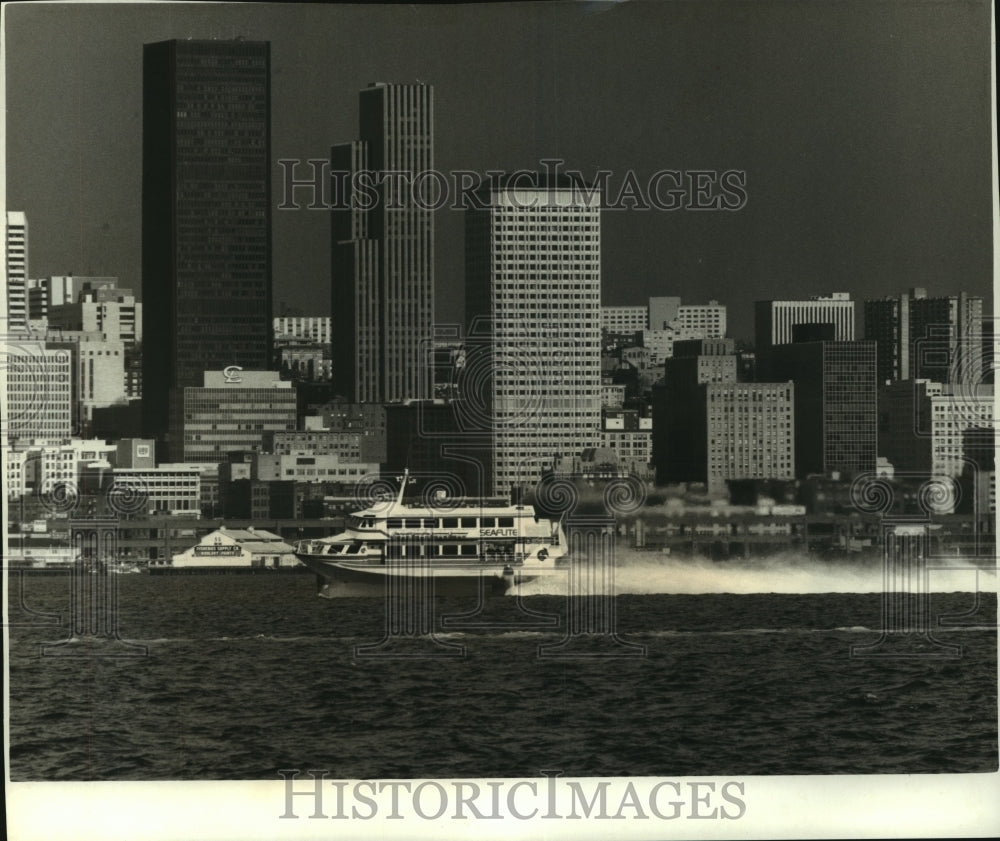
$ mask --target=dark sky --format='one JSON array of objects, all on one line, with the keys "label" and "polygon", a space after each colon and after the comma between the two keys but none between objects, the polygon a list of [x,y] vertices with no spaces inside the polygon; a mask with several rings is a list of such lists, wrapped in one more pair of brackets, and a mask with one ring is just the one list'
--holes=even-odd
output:
[{"label": "dark sky", "polygon": [[[6,10],[7,136],[7,206],[29,214],[31,274],[113,274],[139,289],[140,260],[141,66],[143,43],[171,38],[244,37],[272,42],[272,151],[274,158],[325,158],[331,145],[357,135],[357,92],[372,81],[433,83],[436,102],[435,163],[440,170],[537,169],[542,158],[557,157],[586,174],[609,168],[617,186],[631,168],[644,184],[655,170],[746,170],[748,203],[740,212],[630,211],[603,213],[603,292],[605,304],[643,303],[648,294],[679,295],[690,304],[716,298],[728,305],[732,336],[752,336],[751,301],[845,290],[861,300],[924,285],[932,293],[992,294],[989,4],[985,2],[633,2],[621,3],[507,4],[462,6],[156,5],[7,5]],[[326,213],[304,209],[274,213],[274,298],[318,315],[329,313],[329,245]],[[462,311],[462,220],[460,211],[442,210],[437,217],[437,312],[439,321],[459,321]],[[281,170],[274,165],[275,203],[280,202]]]}]

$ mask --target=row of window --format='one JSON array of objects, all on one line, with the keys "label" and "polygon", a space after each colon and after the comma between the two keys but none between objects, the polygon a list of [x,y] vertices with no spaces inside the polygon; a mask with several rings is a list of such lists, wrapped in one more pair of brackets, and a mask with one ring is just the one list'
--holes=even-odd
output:
[{"label": "row of window", "polygon": [[[472,516],[470,517],[455,517],[389,518],[385,520],[385,527],[390,531],[402,529],[444,529],[467,528],[514,528],[515,519],[511,517]],[[376,527],[377,521],[370,517],[356,517],[351,520],[352,527],[363,529]]]}]

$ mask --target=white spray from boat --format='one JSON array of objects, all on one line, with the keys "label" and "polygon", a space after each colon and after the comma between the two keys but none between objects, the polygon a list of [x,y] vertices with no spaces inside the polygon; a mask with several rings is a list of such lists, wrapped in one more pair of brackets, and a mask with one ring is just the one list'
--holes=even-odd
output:
[{"label": "white spray from boat", "polygon": [[[744,594],[767,593],[806,594],[831,593],[877,593],[883,591],[883,571],[881,561],[870,557],[856,560],[810,558],[789,551],[763,557],[717,561],[677,557],[619,547],[615,552],[614,589],[615,594]],[[928,583],[930,592],[998,592],[996,566],[987,567],[957,558],[945,562],[928,561]],[[566,594],[569,584],[568,575],[551,575],[523,584],[520,588],[521,595]],[[611,576],[604,576],[595,586],[600,593]]]}]

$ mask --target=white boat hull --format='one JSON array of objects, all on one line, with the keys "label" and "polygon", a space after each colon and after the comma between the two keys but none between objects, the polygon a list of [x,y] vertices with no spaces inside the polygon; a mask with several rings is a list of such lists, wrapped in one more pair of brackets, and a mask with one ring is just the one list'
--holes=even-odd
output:
[{"label": "white boat hull", "polygon": [[520,584],[558,572],[557,565],[508,566],[471,561],[466,563],[450,562],[443,564],[384,564],[378,559],[355,561],[334,561],[329,558],[297,553],[298,559],[321,577],[320,595],[331,597],[342,595],[380,595],[390,592],[390,588],[399,593],[422,593],[426,595],[461,595],[482,593],[488,595],[501,595]]}]

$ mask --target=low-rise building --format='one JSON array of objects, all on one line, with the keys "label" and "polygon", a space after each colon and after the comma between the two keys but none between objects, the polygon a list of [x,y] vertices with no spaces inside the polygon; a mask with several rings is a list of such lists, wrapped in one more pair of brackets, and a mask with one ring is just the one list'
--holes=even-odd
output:
[{"label": "low-rise building", "polygon": [[615,453],[619,467],[626,472],[643,479],[652,478],[652,417],[640,417],[638,410],[606,409],[602,413],[602,423],[600,447]]},{"label": "low-rise building", "polygon": [[[294,557],[292,546],[282,540],[280,536],[264,530],[251,527],[246,529],[228,529],[224,526],[201,538],[200,542],[181,553],[173,555],[170,565],[175,568],[216,568],[237,567],[274,569],[299,565],[299,561]],[[151,562],[150,567],[166,565],[165,559],[162,563]]]},{"label": "low-rise building", "polygon": [[202,507],[201,482],[201,470],[199,465],[189,464],[162,464],[156,467],[115,468],[112,472],[114,486],[128,490],[129,496],[136,499],[137,514],[160,515],[166,514],[196,518],[200,516]]},{"label": "low-rise building", "polygon": [[377,475],[379,471],[379,463],[363,463],[356,461],[343,461],[337,453],[317,454],[307,454],[297,453],[277,454],[257,453],[255,457],[255,468],[251,473],[251,477],[263,481],[337,482],[346,483],[358,482],[365,476]]}]

